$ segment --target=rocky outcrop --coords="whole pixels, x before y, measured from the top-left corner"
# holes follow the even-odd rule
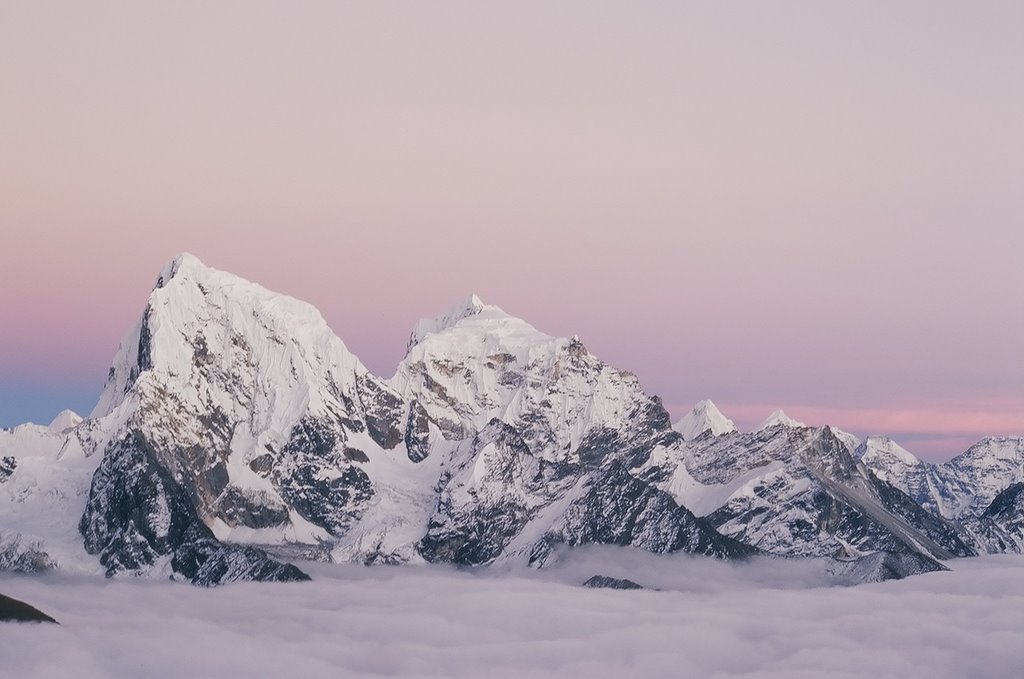
[[[613,578],[608,576],[596,575],[582,583],[582,587],[627,590],[632,590],[647,589],[633,580]]]
[[[111,445],[94,477],[80,526],[87,551],[98,556],[108,575],[145,573],[159,567],[169,567],[170,573],[199,585],[210,586],[238,580],[285,581],[304,580],[309,578],[294,566],[279,563],[257,548],[226,545],[215,539],[210,530],[200,519],[186,489],[176,481],[160,461],[160,455],[151,443],[137,432]]]
[[[965,524],[975,537],[980,550],[989,553],[1024,553],[1024,482],[1013,484],[997,495],[993,501],[979,517],[971,517],[964,520]]]
[[[56,620],[32,606],[23,602],[4,595],[0,593],[0,622],[37,622],[56,623]]]
[[[937,561],[919,552],[882,552],[868,554],[852,560],[842,561],[831,567],[830,572],[844,584],[854,585],[902,579],[910,576],[939,571],[950,570]]]
[[[939,559],[976,553],[963,532],[956,525],[924,511],[902,492],[878,480],[853,456],[846,442],[828,427],[817,429],[779,423],[750,434],[735,433],[697,439],[682,446],[669,446],[656,452],[637,472],[672,494],[681,505],[694,507],[718,531],[772,554],[795,556],[830,556],[851,547],[858,552],[920,552]]]

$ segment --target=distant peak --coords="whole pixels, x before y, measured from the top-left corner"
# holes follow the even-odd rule
[[[883,459],[898,460],[905,464],[913,466],[922,463],[917,457],[887,436],[870,435],[856,451],[857,455],[866,462]]]
[[[709,431],[716,436],[731,432],[736,430],[735,424],[731,420],[724,416],[714,403],[710,400],[702,400],[695,405],[691,412],[686,415],[674,425],[674,429],[680,433],[686,441],[692,440]]]
[[[69,409],[64,409],[49,423],[48,428],[53,431],[59,433],[78,425],[83,419],[80,415]]]
[[[807,427],[805,423],[796,420],[785,414],[783,410],[777,409],[762,423],[758,429],[760,431],[778,425],[790,428],[802,428]]]

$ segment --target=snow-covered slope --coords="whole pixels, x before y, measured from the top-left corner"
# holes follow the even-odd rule
[[[54,432],[60,433],[75,427],[82,422],[83,418],[72,410],[65,409],[58,414],[50,423],[48,426]]]
[[[898,488],[931,511],[937,512],[932,491],[929,482],[929,466],[890,438],[882,436],[870,436],[855,449],[855,454],[868,469],[879,479]]]
[[[923,462],[890,440],[883,437],[869,437],[858,450],[861,459],[875,476],[901,489],[930,511],[952,519],[962,520],[982,515],[1000,492],[1017,482],[1024,481],[1024,438],[1018,437],[986,438],[948,462],[937,464]]]
[[[1024,481],[1024,437],[988,437],[970,447],[967,451],[947,462],[935,466],[937,494],[936,502],[943,515],[959,518],[968,515],[978,515],[985,511],[998,494],[1013,484]]]
[[[702,400],[695,405],[693,409],[672,426],[687,441],[694,440],[706,432],[716,436],[736,431],[736,427],[733,421],[724,416],[714,403],[709,400]]]
[[[74,425],[64,427],[70,420],[48,427],[28,423],[12,429],[0,429],[0,570],[36,571],[59,567],[67,571],[94,572],[98,570],[95,560],[85,552],[77,526],[85,506],[90,479],[99,461],[99,455],[88,456]]]
[[[977,537],[979,545],[986,551],[992,553],[1009,552],[1024,553],[1024,482],[1017,482],[1000,492],[982,514],[978,518],[970,517],[964,521]]]

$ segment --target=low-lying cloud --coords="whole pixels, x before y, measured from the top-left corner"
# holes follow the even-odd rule
[[[953,561],[954,571],[859,587],[828,587],[819,565],[764,560],[743,566],[686,557],[659,557],[627,550],[593,549],[572,552],[546,571],[466,571],[428,567],[369,568],[312,564],[313,583],[231,585],[211,590],[166,582],[49,577],[0,577],[0,591],[33,604],[60,620],[61,626],[0,624],[0,675],[16,677],[231,677],[235,676],[582,677],[995,677],[1018,676],[1024,664],[1024,557],[1005,556]],[[576,585],[596,573],[631,579],[663,591],[592,590]]]

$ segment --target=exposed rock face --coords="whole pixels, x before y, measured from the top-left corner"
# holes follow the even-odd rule
[[[903,493],[877,480],[853,457],[847,445],[829,427],[818,429],[780,424],[748,434],[736,433],[693,441],[682,447],[658,449],[637,472],[674,496],[679,503],[693,508],[721,532],[772,554],[806,556],[829,556],[851,547],[858,552],[885,551],[921,552],[937,558],[975,554],[964,534],[954,524],[925,512]]]
[[[1013,484],[997,495],[993,501],[979,517],[972,517],[964,520],[966,525],[976,537],[980,549],[990,553],[1000,553],[1005,552],[1024,553],[1024,482]]]
[[[864,462],[874,474],[902,490],[927,509],[948,518],[961,519],[980,516],[999,493],[1014,483],[1024,481],[1024,437],[987,437],[947,463],[935,464],[923,462],[885,437],[870,437],[858,451]]]
[[[279,564],[257,548],[228,546],[215,539],[207,526],[201,522],[185,488],[175,480],[160,462],[155,448],[140,434],[136,432],[109,446],[94,477],[87,504],[80,526],[87,551],[98,555],[109,576],[122,572],[144,573],[164,562],[169,563],[171,572],[199,585],[214,585],[243,579],[286,581],[309,579],[295,566]]]
[[[17,460],[12,456],[0,457],[0,483],[4,482],[12,476],[17,466]]]
[[[40,541],[28,541],[16,532],[0,539],[0,571],[5,571],[23,573],[38,573],[55,569],[58,565],[54,560],[45,550],[45,545]]]
[[[949,569],[933,559],[921,553],[905,552],[876,552],[852,560],[838,562],[831,570],[832,574],[838,577],[843,583],[851,585],[880,582],[888,580],[896,580],[929,572],[948,571]]]
[[[631,545],[657,552],[682,550],[722,557],[742,556],[754,551],[722,536],[671,498],[626,471],[648,457],[652,448],[665,440],[679,440],[660,401],[645,394],[634,376],[618,371],[591,355],[577,338],[561,339],[543,335],[522,321],[474,299],[433,321],[420,323],[392,385],[424,411],[428,423],[436,423],[440,437],[467,442],[454,448],[442,466],[438,501],[419,549],[427,560],[476,565],[509,558],[523,558],[542,566],[554,545],[595,543]]]
[[[0,593],[0,622],[38,622],[57,623],[53,618],[30,605],[23,602],[4,595]]]
[[[724,558],[743,558],[757,552],[748,545],[718,533],[711,524],[694,516],[688,509],[677,504],[670,495],[630,475],[622,464],[614,462],[586,482],[586,492],[574,500],[531,553],[531,563],[542,565],[556,545],[562,543],[572,546],[588,544],[608,544],[638,547],[654,553],[668,553],[678,551]]]
[[[645,587],[629,579],[620,579],[599,575],[595,575],[582,584],[583,587],[594,588],[601,588],[627,590],[647,589]]]
[[[1013,489],[1024,481],[1024,438],[1005,437],[984,439],[948,462],[937,464],[923,462],[885,437],[871,437],[858,450],[858,454],[874,475],[887,481],[907,494],[922,507],[941,517],[955,520],[966,532],[966,538],[978,552],[1024,552],[1024,537],[1019,519],[1022,507],[1015,504],[1019,491]]]

